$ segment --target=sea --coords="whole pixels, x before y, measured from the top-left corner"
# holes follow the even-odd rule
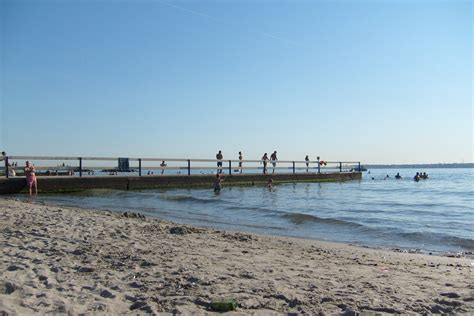
[[[215,194],[211,188],[145,190],[141,191],[93,190],[71,195],[39,195],[35,201],[51,204],[108,210],[120,212],[129,211],[139,212],[147,216],[204,227],[210,227],[223,230],[247,232],[270,235],[286,236],[349,243],[360,246],[445,255],[472,255],[474,251],[474,169],[373,169],[363,173],[362,180],[343,182],[305,183],[292,183],[276,184],[271,190],[262,186],[226,187],[225,180],[220,194]],[[427,180],[413,181],[415,172],[426,172],[429,176]],[[403,179],[394,179],[398,171]]]

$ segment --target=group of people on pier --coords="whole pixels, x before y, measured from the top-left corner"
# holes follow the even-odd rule
[[[276,150],[268,157],[268,153],[264,153],[261,158],[261,162],[263,165],[263,174],[268,174],[268,163],[271,163],[273,167],[272,169],[272,173],[275,173],[275,169],[277,164],[278,159],[277,154]],[[223,173],[223,161],[224,157],[220,149],[216,155],[217,165],[217,173],[219,174]],[[238,164],[238,168],[236,168],[235,172],[243,173],[243,156],[241,151],[239,151],[238,156],[239,163]],[[310,171],[309,170],[309,166],[310,160],[309,155],[305,155],[306,172]],[[325,161],[320,161],[318,164],[325,165]]]

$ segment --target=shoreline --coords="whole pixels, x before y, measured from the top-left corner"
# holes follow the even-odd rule
[[[219,299],[235,299],[238,307],[235,314],[323,313],[338,314],[358,312],[413,313],[462,313],[474,311],[473,261],[467,258],[453,258],[369,248],[340,243],[293,237],[281,237],[197,227],[131,215],[127,217],[120,213],[82,208],[29,203],[11,199],[0,199],[2,257],[1,262],[3,292],[0,292],[0,310],[12,314],[23,314],[56,312],[71,313],[181,312],[203,314],[210,313],[211,301]]]
[[[442,257],[459,258],[474,259],[474,252],[463,250],[456,251],[442,250],[430,250],[413,247],[393,246],[388,246],[350,242],[326,239],[321,239],[294,235],[280,234],[273,234],[270,232],[257,232],[250,230],[239,230],[237,226],[236,229],[222,227],[218,227],[211,225],[201,225],[197,223],[181,223],[147,214],[147,218],[151,220],[157,220],[167,222],[178,225],[189,225],[199,229],[224,230],[229,232],[238,233],[251,234],[259,236],[290,238],[312,241],[337,244],[369,249],[392,252],[417,254]],[[111,212],[119,215],[123,213],[123,210],[102,209],[99,207],[85,207],[73,205],[51,203],[50,201],[36,201],[30,202],[28,196],[24,195],[22,196],[6,196],[5,199],[10,199],[22,202],[53,207],[75,208],[83,210],[90,210],[100,212]]]

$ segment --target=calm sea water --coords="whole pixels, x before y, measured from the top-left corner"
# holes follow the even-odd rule
[[[146,215],[178,222],[223,229],[344,242],[374,247],[410,249],[417,249],[423,252],[445,253],[450,252],[474,252],[474,169],[425,169],[430,179],[413,182],[414,169],[374,169],[364,173],[362,180],[340,183],[301,183],[277,185],[271,190],[260,187],[224,187],[218,196],[210,189],[181,189],[134,191],[93,190],[81,195],[58,195],[38,196],[37,200],[55,204],[106,209],[116,211],[138,211]],[[404,178],[398,181],[393,177],[398,171]],[[391,178],[383,180],[387,173]]]

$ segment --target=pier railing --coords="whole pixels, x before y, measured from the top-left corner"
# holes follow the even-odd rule
[[[279,173],[325,173],[361,171],[361,163],[349,161],[325,161],[318,159],[313,161],[297,160],[279,160],[275,161],[269,160],[232,160],[165,158],[129,158],[107,157],[67,157],[45,156],[3,156],[4,164],[3,171],[5,177],[16,176],[22,176],[26,160],[35,166],[37,174],[53,176],[59,175],[68,176],[99,176],[131,174],[141,176],[178,175],[192,175],[221,173],[230,175],[235,174],[253,174],[264,173],[268,174]],[[110,164],[115,161],[115,165]]]

